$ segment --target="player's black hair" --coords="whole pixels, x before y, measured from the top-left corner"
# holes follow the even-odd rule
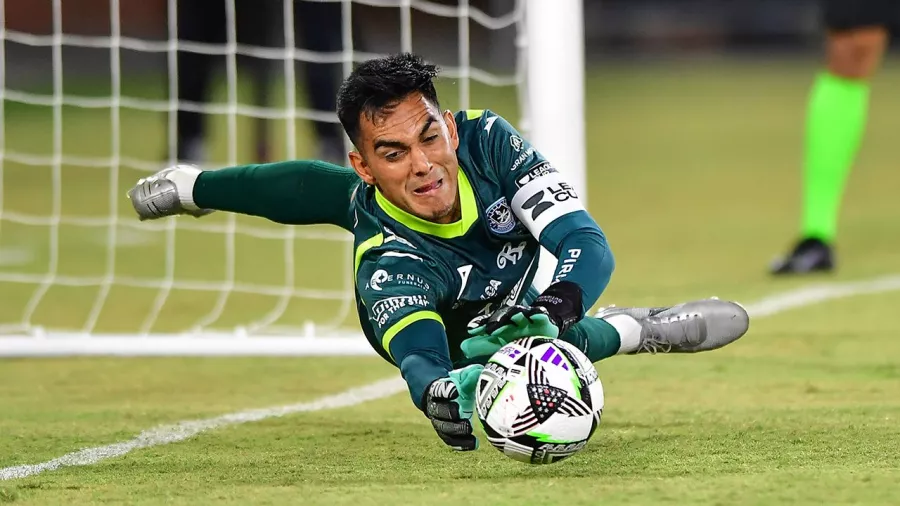
[[[363,62],[342,82],[337,97],[337,115],[349,138],[358,146],[358,138],[360,131],[360,115],[365,114],[367,119],[372,120],[379,114],[388,112],[411,93],[419,92],[431,103],[440,108],[433,80],[441,70],[435,65],[427,63],[420,57],[411,53],[400,53]]]

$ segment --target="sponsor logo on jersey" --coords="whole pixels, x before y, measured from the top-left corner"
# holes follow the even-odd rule
[[[572,248],[567,251],[568,255],[561,263],[561,267],[559,268],[559,272],[553,280],[554,283],[559,281],[566,277],[573,269],[578,260],[582,251],[580,248]]]
[[[571,199],[578,199],[577,195],[572,187],[566,182],[560,181],[555,184],[540,190],[527,199],[522,205],[522,210],[531,210],[531,220],[537,220],[540,215],[559,203],[565,202]]]
[[[406,295],[390,297],[378,301],[372,307],[372,318],[381,329],[399,309],[411,307],[428,307],[428,298],[424,295]]]
[[[514,171],[520,167],[524,162],[534,154],[534,147],[530,147],[520,154],[513,163],[510,168],[510,171]]]
[[[502,197],[490,206],[489,206],[486,212],[490,229],[496,233],[501,234],[509,232],[515,227],[516,223],[514,216],[507,202],[505,197]]]
[[[426,291],[430,291],[430,285],[425,279],[418,275],[412,274],[391,274],[383,269],[378,269],[373,274],[367,286],[373,290],[378,291],[383,290],[383,287],[389,284],[408,286],[412,286]],[[396,253],[399,255],[410,255],[408,254]]]
[[[512,243],[505,243],[498,255],[496,261],[497,267],[502,270],[510,263],[514,265],[523,257],[525,248],[527,244],[527,241],[523,241],[513,248]]]
[[[511,135],[509,141],[510,139],[510,144],[514,151],[518,152],[522,150],[523,145],[523,141],[520,137],[513,135]]]
[[[382,290],[381,283],[388,281],[391,276],[384,269],[380,269],[375,271],[370,279],[369,285],[373,290],[380,291]]]
[[[413,274],[397,274],[395,278],[398,285],[404,285],[417,287],[422,289],[426,291],[430,290],[430,285],[420,276]]]
[[[482,300],[492,298],[496,296],[499,288],[502,282],[497,280],[490,280],[488,286],[486,286],[483,294],[481,297]]]
[[[547,161],[543,161],[532,167],[528,171],[528,172],[518,178],[516,182],[517,187],[520,188],[540,177],[545,175],[557,172],[557,170]]]

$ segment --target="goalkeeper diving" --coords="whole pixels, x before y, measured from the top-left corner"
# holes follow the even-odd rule
[[[337,96],[337,116],[356,149],[349,153],[350,169],[319,161],[300,160],[240,166],[204,171],[189,165],[175,165],[142,180],[127,194],[141,220],[186,214],[199,217],[217,210],[257,216],[288,225],[331,224],[353,233],[355,293],[360,325],[375,351],[401,371],[413,403],[425,414],[442,440],[457,451],[478,448],[471,424],[476,380],[489,357],[509,342],[525,336],[549,336],[575,345],[593,362],[619,354],[700,352],[719,348],[740,338],[749,329],[748,313],[737,303],[712,298],[653,308],[608,308],[586,315],[607,286],[614,268],[614,258],[603,232],[558,170],[503,118],[489,110],[441,111],[433,82],[439,70],[413,54],[404,53],[362,62],[343,82]],[[540,294],[532,285],[541,245],[559,260],[551,284]]]

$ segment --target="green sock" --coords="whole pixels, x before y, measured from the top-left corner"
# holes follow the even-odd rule
[[[841,78],[825,71],[817,76],[809,97],[806,128],[802,224],[803,237],[815,238],[831,243],[836,235],[838,212],[846,180],[858,151],[865,128],[868,105],[869,85],[866,81]]]
[[[618,352],[621,344],[618,331],[610,324],[604,320],[587,316],[571,327],[560,339],[572,344],[580,349],[593,363],[614,355]]]

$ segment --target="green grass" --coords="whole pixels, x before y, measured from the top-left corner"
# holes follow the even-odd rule
[[[583,452],[555,466],[533,467],[510,461],[488,446],[468,455],[447,451],[404,394],[346,409],[294,415],[206,433],[185,442],[141,450],[88,467],[63,469],[0,485],[18,503],[111,503],[341,504],[438,503],[466,497],[488,504],[538,503],[545,504],[734,504],[889,503],[896,494],[900,457],[891,450],[900,434],[900,367],[897,363],[899,323],[881,317],[885,309],[900,303],[900,293],[831,302],[760,320],[744,340],[719,352],[696,356],[618,357],[598,364],[607,397],[602,426]],[[35,462],[86,446],[122,440],[153,424],[305,399],[393,373],[376,359],[288,359],[20,360],[8,364],[3,374],[23,380],[0,391],[5,413],[0,439],[2,464]]]
[[[585,450],[556,466],[520,466],[488,446],[468,455],[447,451],[405,393],[345,409],[298,414],[207,432],[177,444],[143,449],[87,467],[72,467],[0,484],[0,503],[27,504],[210,504],[433,504],[459,502],[486,504],[894,504],[900,495],[900,457],[895,450],[900,436],[900,323],[892,318],[900,292],[830,301],[753,321],[747,337],[721,351],[693,356],[618,357],[597,364],[607,395],[603,423]],[[603,65],[588,77],[589,207],[609,237],[618,267],[602,303],[654,304],[713,294],[746,302],[813,282],[865,279],[900,272],[900,209],[896,197],[896,117],[900,109],[900,66],[891,61],[875,80],[868,133],[847,191],[840,225],[839,273],[805,279],[773,280],[764,273],[769,259],[789,246],[796,233],[804,103],[816,62],[709,62],[689,64]],[[397,374],[376,358],[207,359],[22,359],[0,361],[0,467],[44,461],[82,448],[126,440],[155,425],[310,399]],[[177,279],[222,280],[225,235],[178,230],[175,234],[175,273]],[[296,286],[335,289],[346,278],[343,245],[295,240]],[[242,282],[280,286],[284,277],[283,241],[235,236],[235,277]],[[3,211],[48,216],[50,168],[3,165]],[[63,225],[60,229],[60,273],[73,276],[101,275],[106,264],[105,230]],[[128,231],[116,253],[116,274],[157,279],[165,273],[166,232]],[[108,212],[109,172],[64,167],[63,214],[102,216]],[[32,323],[50,327],[81,327],[97,289],[53,287],[36,310]],[[145,319],[157,290],[114,286],[97,326],[98,331],[130,331]],[[0,221],[0,251],[27,250],[37,255],[26,263],[0,266],[1,272],[44,273],[47,267],[49,229]],[[47,111],[7,106],[6,150],[46,150]],[[213,307],[217,293],[174,290],[153,331],[179,330],[193,324]],[[158,115],[127,113],[123,155],[154,160],[163,151],[164,127]],[[94,156],[108,155],[104,113],[66,112],[76,125],[66,131],[66,152]],[[215,326],[226,328],[261,317],[278,298],[237,294]],[[36,285],[0,282],[0,322],[18,322]],[[337,304],[297,297],[278,324],[295,325],[333,315]],[[472,104],[515,114],[508,96],[479,89],[472,95],[485,101]],[[120,196],[141,172],[122,169],[115,193]],[[238,230],[281,228],[255,219],[238,218]],[[123,220],[133,220],[123,197],[117,211]],[[196,223],[222,223],[227,218],[215,215]],[[219,124],[216,151],[225,153]]]

